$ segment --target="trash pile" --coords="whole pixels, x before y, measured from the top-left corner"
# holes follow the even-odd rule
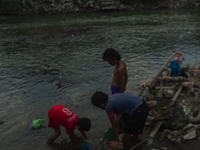
[[[81,12],[89,12],[105,10],[114,10],[118,9],[119,10],[130,9],[131,6],[123,4],[122,5],[119,1],[111,0],[98,1],[90,0],[20,0],[22,1],[14,0],[4,0],[0,1],[0,14],[55,14],[62,13]]]
[[[81,150],[94,150],[95,148],[94,149],[94,144],[90,141],[89,140],[85,140],[81,146]]]
[[[78,7],[75,6],[72,0],[21,0],[21,3],[20,3],[24,13],[25,12],[32,14],[34,13],[41,13],[45,14],[45,13],[49,14],[53,13],[53,14],[61,12],[74,12],[78,11]]]
[[[133,150],[138,146],[142,144],[146,143],[145,146],[152,146],[156,133],[160,131],[159,143],[167,139],[168,139],[172,142],[176,142],[180,143],[186,140],[194,139],[196,136],[196,131],[200,126],[200,62],[190,67],[181,67],[182,62],[184,61],[183,54],[179,48],[171,57],[156,75],[153,79],[149,79],[145,81],[141,84],[141,91],[139,96],[146,100],[147,104],[150,109],[149,114],[147,120],[145,124],[145,128],[151,129],[148,137],[130,149]],[[102,143],[101,149],[105,149],[106,146],[108,146],[108,141],[107,141]]]
[[[19,0],[0,0],[0,14],[56,14],[61,13],[82,12],[89,12],[98,11],[115,10],[122,11],[126,10],[131,11],[146,8],[155,9],[164,7],[165,8],[172,8],[172,9],[184,7],[199,7],[200,5],[200,4],[199,0],[190,0],[192,1],[184,0],[178,0],[176,1],[170,0],[166,2],[165,0],[158,1],[153,3],[143,2],[140,0],[136,1],[116,0],[98,0],[100,1],[92,0]]]
[[[22,0],[21,3],[22,9],[23,7],[23,12],[36,13],[49,13],[47,14],[63,13],[89,11],[109,10],[115,9],[119,9],[121,10],[129,8],[131,6],[127,6],[122,4],[118,1],[111,0],[99,1],[98,2],[93,0]]]
[[[156,100],[157,104],[155,108],[150,108],[149,116],[148,116],[146,124],[154,128],[149,136],[153,138],[158,130],[163,130],[159,141],[161,142],[167,138],[173,142],[177,142],[181,143],[182,141],[192,139],[196,137],[196,131],[200,126],[200,79],[200,64],[197,63],[193,66],[181,67],[181,64],[184,59],[182,56],[183,54],[179,48],[171,57],[167,62],[156,75],[153,79],[149,79],[141,85],[142,92],[140,94],[141,97],[146,98],[148,104],[148,100]],[[149,145],[153,144],[153,140],[147,143]],[[175,60],[171,60],[175,57]]]

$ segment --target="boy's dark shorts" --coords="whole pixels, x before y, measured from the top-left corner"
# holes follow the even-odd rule
[[[131,134],[141,134],[143,130],[145,124],[149,111],[149,109],[145,101],[143,99],[143,103],[133,112],[131,116],[126,114],[127,115],[124,115],[123,119],[125,122],[125,124],[124,133]]]

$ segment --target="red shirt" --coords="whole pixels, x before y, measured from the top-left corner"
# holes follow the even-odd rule
[[[50,109],[48,114],[50,119],[49,120],[49,124],[48,126],[56,129],[57,127],[58,129],[60,124],[62,126],[65,127],[66,131],[67,134],[72,135],[75,128],[75,126],[77,122],[79,119],[80,118],[69,109],[61,105],[57,105],[55,106]]]

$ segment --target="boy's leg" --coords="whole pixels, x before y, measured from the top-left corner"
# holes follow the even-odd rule
[[[141,140],[139,136],[137,135],[139,134],[133,134],[132,133],[131,138],[137,142],[140,142]]]
[[[141,134],[143,130],[146,120],[146,119],[148,115],[149,109],[146,103],[145,102],[144,100],[143,103],[143,104],[138,107],[132,114],[131,116],[127,116],[126,118],[124,117],[126,123],[125,126],[124,131],[125,133],[123,141],[123,145],[125,146],[124,149],[126,150],[129,143],[131,139],[131,134],[133,134],[133,139],[137,141],[140,141],[138,134]]]
[[[131,134],[129,134],[125,133],[122,140],[124,150],[127,150],[128,146],[129,142],[130,144],[131,138]]]
[[[121,118],[118,123],[119,125],[119,134],[123,133],[124,131],[123,132],[124,124],[123,119]],[[118,113],[117,115],[116,113],[117,119],[119,117]]]
[[[124,132],[123,127],[124,129],[124,125],[123,120],[120,120],[119,123],[119,133],[123,133]]]
[[[60,137],[61,131],[60,129],[55,129],[55,133],[48,139],[47,144],[51,144],[51,143],[55,141],[53,140],[56,140],[59,135]]]

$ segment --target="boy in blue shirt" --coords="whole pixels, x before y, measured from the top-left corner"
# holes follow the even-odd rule
[[[148,115],[149,109],[146,103],[142,98],[130,95],[131,94],[120,93],[114,94],[109,97],[108,96],[108,95],[102,92],[98,91],[93,94],[93,95],[91,99],[93,105],[103,110],[106,110],[106,112],[111,122],[112,128],[115,138],[114,140],[110,142],[110,145],[111,149],[116,149],[119,142],[119,136],[118,129],[117,125],[122,118],[125,122],[124,133],[125,133],[122,141],[124,149],[127,149],[127,147],[131,140],[131,133],[135,137],[139,138],[137,134],[141,134],[145,124]],[[119,114],[118,118],[116,120],[115,118],[115,114]]]

